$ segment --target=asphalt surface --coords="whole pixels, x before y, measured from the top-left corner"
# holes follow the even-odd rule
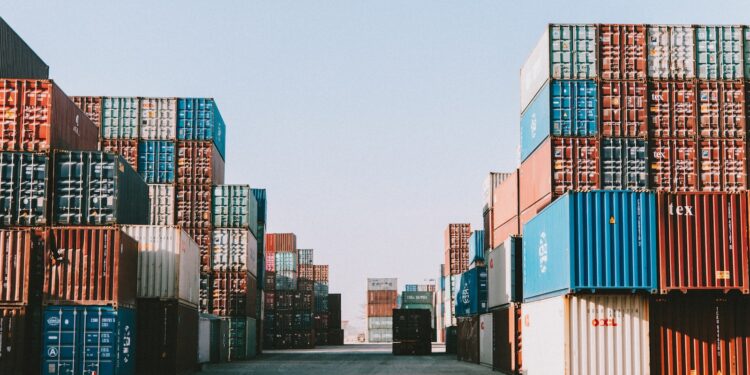
[[[498,374],[487,367],[457,361],[455,355],[443,354],[444,346],[434,346],[435,355],[427,356],[397,356],[391,355],[391,345],[358,344],[333,347],[325,347],[309,350],[264,351],[264,354],[250,361],[212,365],[208,365],[200,374],[209,375],[252,374],[316,375],[363,374],[423,374],[427,375],[446,374],[454,375],[461,374]]]

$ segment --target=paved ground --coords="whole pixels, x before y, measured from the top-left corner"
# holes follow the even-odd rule
[[[461,374],[499,374],[486,367],[457,361],[454,355],[447,355],[443,353],[437,353],[430,356],[392,356],[389,345],[360,344],[305,350],[266,351],[263,355],[251,361],[208,366],[201,374],[208,375],[251,374],[318,375],[371,374],[402,374],[406,375],[419,374],[431,375],[442,374],[456,375]],[[443,346],[435,346],[435,352],[445,351]]]

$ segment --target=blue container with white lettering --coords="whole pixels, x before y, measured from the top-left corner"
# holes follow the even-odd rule
[[[488,308],[488,275],[486,267],[481,266],[470,269],[461,274],[455,297],[455,314],[460,317],[465,316],[472,316],[486,312]]]

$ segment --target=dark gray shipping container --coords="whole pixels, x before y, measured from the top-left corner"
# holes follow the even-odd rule
[[[647,143],[644,139],[630,138],[603,138],[601,141],[601,163],[602,189],[613,190],[629,189],[636,190],[642,190],[647,188],[649,179],[648,175],[647,152]]]
[[[49,79],[49,67],[26,43],[10,26],[6,21],[0,18],[0,77],[11,78],[42,79]]]
[[[48,172],[48,156],[44,154],[2,152],[0,156],[0,226],[39,226],[47,224]]]
[[[151,374],[157,375],[180,374],[192,374],[196,364],[198,347],[198,326],[199,314],[196,308],[181,303],[173,299],[168,300],[152,299],[138,299],[137,318],[137,342],[136,361],[137,373],[142,375]]]
[[[149,214],[148,187],[143,180],[123,157],[112,153],[73,151],[55,151],[54,156],[54,186],[52,216],[53,223],[59,225],[82,225],[149,224]]]

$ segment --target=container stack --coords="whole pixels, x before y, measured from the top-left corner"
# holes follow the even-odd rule
[[[313,308],[314,316],[314,326],[316,337],[316,345],[328,345],[329,316],[328,295],[329,297],[328,270],[328,265],[313,265],[314,269],[314,304]]]
[[[449,224],[444,233],[445,255],[444,270],[446,275],[441,275],[441,279],[445,286],[445,293],[443,293],[445,308],[443,320],[446,327],[452,326],[456,326],[455,301],[455,295],[461,273],[467,270],[469,266],[468,253],[468,240],[471,233],[471,229],[469,224]]]
[[[393,311],[397,306],[397,298],[398,294],[397,279],[393,278],[368,278],[367,293],[367,340],[372,343],[388,343],[392,342],[393,318]]]
[[[432,353],[431,343],[432,333],[430,308],[400,308],[393,310],[393,334],[392,353],[395,355],[428,355]],[[429,292],[407,292],[410,293],[431,293]]]
[[[267,202],[266,189],[252,188],[252,192],[256,200],[257,206],[257,235],[256,233],[257,245],[256,276],[257,284],[256,309],[256,350],[258,354],[262,354],[264,325],[263,319],[265,312],[264,301],[265,279],[265,239],[267,216]]]
[[[328,334],[327,345],[344,345],[344,331],[342,326],[341,303],[341,294],[330,293],[328,296]]]

